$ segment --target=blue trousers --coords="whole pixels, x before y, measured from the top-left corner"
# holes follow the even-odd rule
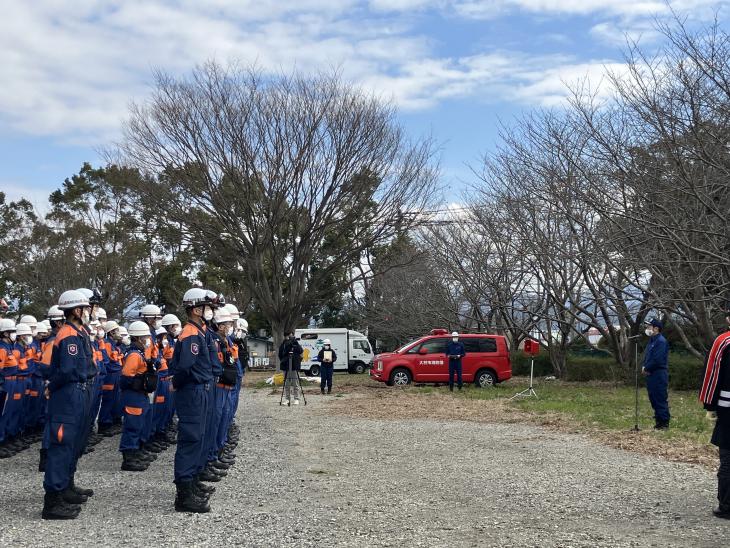
[[[217,431],[215,448],[216,454],[213,458],[217,457],[217,452],[224,447],[228,437],[228,432],[233,416],[233,409],[235,393],[235,386],[216,389],[222,393],[222,398],[224,399],[221,417]]]
[[[105,377],[102,387],[102,394],[101,405],[99,415],[99,426],[109,426],[122,417],[122,412],[120,382],[121,372],[119,371],[108,372]]]
[[[170,396],[170,382],[169,377],[160,377],[154,399],[152,431],[154,433],[163,432],[167,429],[170,404],[169,400]]]
[[[320,364],[320,377],[321,381],[320,386],[322,391],[324,391],[326,386],[328,391],[331,391],[334,367],[334,365],[330,365]]]
[[[646,383],[649,400],[655,413],[655,420],[659,422],[669,422],[670,418],[670,414],[668,402],[668,370],[659,370],[652,373],[646,377]]]
[[[462,364],[461,360],[449,360],[449,387],[453,389],[454,383],[454,376],[456,375],[457,379],[458,387],[461,388],[463,383],[462,382]]]
[[[5,439],[15,438],[21,432],[23,412],[23,400],[25,396],[26,381],[27,377],[16,377],[13,381],[6,378],[5,389],[7,393],[4,412],[0,422],[0,426],[3,430]]]
[[[123,418],[123,426],[119,449],[121,452],[139,449],[142,442],[142,434],[148,415],[151,413],[149,399],[147,394],[132,390],[122,390]]]
[[[178,432],[174,466],[174,479],[176,483],[190,481],[199,472],[200,458],[203,448],[209,396],[209,385],[189,383],[176,391],[175,401],[178,418]]]
[[[216,460],[218,451],[217,444],[218,431],[220,426],[226,401],[228,396],[228,390],[223,387],[213,385],[213,391],[211,395],[212,408],[208,420],[206,427],[206,448],[203,462],[202,463],[203,468],[209,462]]]
[[[79,447],[83,436],[82,432],[85,425],[85,415],[88,399],[88,391],[85,383],[70,383],[58,389],[50,395],[48,410],[48,420],[49,442],[44,480],[44,489],[48,492],[58,492],[63,490],[67,487],[72,476],[75,471],[79,453]]]
[[[34,429],[43,426],[45,415],[45,397],[43,393],[44,389],[44,382],[41,377],[34,375],[29,378],[28,394],[26,399],[25,420],[25,425],[26,429]]]
[[[5,423],[4,418],[3,420],[6,398],[7,394],[4,391],[0,391],[0,443],[3,443],[5,440]],[[3,386],[3,390],[4,390],[4,383]]]

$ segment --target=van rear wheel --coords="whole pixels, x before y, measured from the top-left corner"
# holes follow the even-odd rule
[[[315,365],[314,365],[310,367],[309,374],[310,376],[315,377],[319,376],[320,372],[320,370],[319,366]]]
[[[388,384],[392,386],[406,386],[410,384],[412,380],[412,376],[408,370],[404,368],[397,368],[390,374],[390,380]]]
[[[354,363],[352,368],[352,372],[356,374],[361,374],[365,372],[366,368],[365,364],[362,362],[358,362]]]
[[[492,371],[488,370],[480,370],[475,377],[475,383],[477,387],[484,388],[489,388],[495,385],[497,380],[495,375]]]

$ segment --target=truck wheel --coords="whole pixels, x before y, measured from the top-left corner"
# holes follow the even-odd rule
[[[365,372],[366,368],[365,364],[362,362],[357,362],[352,366],[352,371],[357,374],[361,374]]]
[[[311,365],[309,372],[309,376],[315,377],[320,375],[320,370],[319,366],[315,365],[313,365],[312,367]]]
[[[483,388],[487,388],[491,387],[495,385],[497,380],[495,375],[492,371],[484,369],[486,370],[480,370],[475,377],[475,383],[478,387]]]
[[[401,386],[405,386],[410,384],[412,380],[412,376],[408,370],[404,368],[397,368],[390,374],[390,380],[389,385]]]

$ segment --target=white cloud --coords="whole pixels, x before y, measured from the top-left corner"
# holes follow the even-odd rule
[[[293,3],[280,0],[39,0],[6,3],[0,27],[0,124],[28,134],[63,136],[65,140],[99,145],[115,137],[130,100],[146,96],[152,68],[159,67],[178,74],[211,57],[253,62],[265,70],[286,70],[294,66],[303,71],[324,70],[337,66],[345,77],[394,98],[404,109],[424,109],[450,98],[474,97],[551,104],[564,95],[558,84],[562,75],[586,70],[595,75],[603,62],[581,64],[571,56],[531,56],[520,52],[490,51],[457,57],[437,56],[432,37],[414,34],[409,13],[429,7],[477,17],[504,11],[526,10],[535,13],[602,13],[624,16],[667,8],[661,0],[459,0],[456,4],[439,0],[301,0]],[[607,40],[620,32],[614,21],[592,27],[594,36]],[[677,0],[671,5],[698,10],[710,4],[709,0]],[[399,18],[399,9],[408,15]]]

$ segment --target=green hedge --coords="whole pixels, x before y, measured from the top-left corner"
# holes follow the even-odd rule
[[[634,370],[626,371],[619,367],[611,357],[605,357],[589,356],[577,354],[569,354],[567,360],[567,373],[563,380],[578,382],[598,381],[625,382],[629,384],[634,382]],[[676,390],[699,390],[704,370],[704,364],[695,357],[685,354],[677,354],[671,353],[669,358],[670,378],[670,388]],[[530,371],[530,358],[521,353],[516,353],[511,356],[513,374],[519,376],[528,376]],[[535,377],[542,377],[554,375],[553,367],[546,353],[541,353],[535,358],[534,373]],[[643,377],[641,383],[643,385]]]

